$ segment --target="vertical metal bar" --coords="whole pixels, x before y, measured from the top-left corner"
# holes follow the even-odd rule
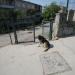
[[[51,40],[51,23],[50,21],[49,32],[49,40]]]
[[[14,36],[15,40],[15,44],[18,44],[18,41],[16,31],[15,25],[16,17],[17,16],[15,11],[16,9],[16,4],[15,6],[16,1],[14,0],[14,5],[15,9],[14,7],[12,15],[13,19],[13,23],[12,27],[13,25]]]
[[[50,25],[49,32],[49,40],[52,40],[52,29],[53,23],[54,22],[50,21]]]
[[[18,41],[16,31],[15,26],[14,28],[14,34],[15,40],[15,44],[18,44]]]
[[[14,36],[15,40],[15,44],[18,44],[17,34],[16,33],[15,22],[13,25]],[[13,20],[13,22],[14,22],[14,21]]]
[[[11,44],[13,44],[10,32],[10,29],[8,25],[10,23],[6,22],[8,23],[7,26],[9,34]]]
[[[42,36],[44,32],[44,24],[42,20]]]
[[[35,26],[33,22],[33,31],[34,41],[35,43]]]
[[[9,35],[11,44],[13,44],[10,32]]]
[[[18,40],[17,37],[15,24],[16,24],[16,15],[15,10],[13,10],[12,17],[13,17],[12,20],[12,24],[14,35],[15,40],[15,44],[18,44]]]
[[[16,12],[16,4],[15,6],[16,1],[14,1],[14,5],[15,7],[13,11],[14,11],[13,14],[13,21],[14,25],[13,23],[13,28],[15,40],[15,44],[18,44],[18,41],[16,31],[15,25],[16,23],[15,24],[16,20],[16,15],[17,17],[15,10]]]
[[[51,28],[50,26],[51,34],[51,41],[52,39],[52,35],[53,23],[53,19],[51,22]]]

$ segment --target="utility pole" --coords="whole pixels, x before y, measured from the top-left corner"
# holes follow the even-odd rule
[[[66,9],[67,14],[68,14],[69,2],[69,0],[67,0]]]
[[[68,21],[68,12],[69,4],[69,0],[67,0],[66,9],[67,19]]]
[[[68,11],[69,4],[69,0],[67,0],[67,6],[66,7]]]

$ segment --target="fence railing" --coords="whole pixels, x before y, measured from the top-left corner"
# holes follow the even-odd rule
[[[2,29],[3,32],[6,32],[5,29],[6,31],[7,29],[7,33],[2,36],[1,34],[0,36],[2,37],[4,37],[0,39],[7,38],[7,39],[2,42],[5,42],[2,44],[6,44],[5,43],[7,44],[7,43],[6,43],[8,39],[9,41],[8,45],[9,43],[13,44],[12,43],[14,44],[16,40],[15,38],[17,38],[17,43],[21,42],[25,42],[24,43],[28,41],[29,41],[28,43],[30,43],[30,40],[31,41],[36,42],[36,38],[38,35],[42,35],[49,40],[50,40],[51,35],[50,31],[51,33],[51,27],[50,29],[51,25],[50,27],[51,23],[49,21],[45,21],[42,23],[38,25],[37,25],[32,22],[33,23],[29,25],[25,24],[25,22],[26,24],[25,19],[19,19],[15,21],[15,23],[12,22],[14,21],[8,20],[2,20],[1,18],[0,23],[0,29],[1,27],[0,31]]]

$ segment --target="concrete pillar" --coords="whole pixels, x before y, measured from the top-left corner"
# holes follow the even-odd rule
[[[58,32],[60,21],[59,23],[60,19],[60,13],[57,13],[55,18],[55,22],[53,24],[53,29],[52,36],[52,40],[58,39],[57,38]]]

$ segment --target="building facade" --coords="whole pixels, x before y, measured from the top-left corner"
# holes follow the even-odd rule
[[[15,0],[0,0],[0,8],[14,8]]]
[[[35,11],[35,14],[39,14],[40,15],[42,11],[42,6],[40,6],[40,5],[29,2],[21,0],[0,0],[0,9],[14,9],[14,10],[19,12],[23,14],[24,15],[22,16],[26,16],[26,12],[27,14],[29,10],[29,13],[31,9],[32,11],[30,12]],[[25,17],[23,17],[23,18],[24,18]]]
[[[0,0],[0,29],[1,27],[0,32],[1,33],[9,32],[7,30],[7,26],[9,25],[10,30],[13,31],[13,22],[15,24],[15,28],[16,28],[19,29],[17,28],[21,29],[23,26],[23,28],[29,25],[32,25],[34,21],[36,24],[37,24],[41,22],[41,16],[42,10],[42,6],[40,6],[40,5],[25,1],[21,0]],[[15,13],[16,11],[16,15]]]

